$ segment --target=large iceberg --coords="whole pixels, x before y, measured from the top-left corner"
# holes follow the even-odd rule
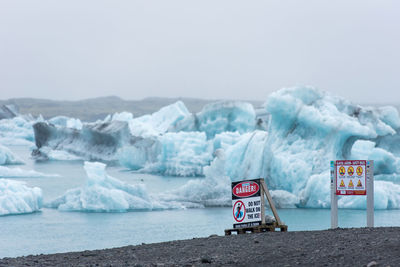
[[[338,159],[369,159],[375,161],[375,208],[380,209],[400,208],[400,150],[396,140],[400,140],[399,133],[400,119],[397,110],[391,107],[373,108],[358,106],[344,99],[313,88],[290,88],[274,92],[266,101],[266,110],[270,114],[268,131],[255,131],[241,135],[238,141],[224,148],[224,160],[214,160],[207,169],[205,181],[193,181],[174,192],[172,199],[181,198],[187,201],[191,200],[208,205],[212,203],[229,203],[230,195],[228,188],[229,182],[223,177],[229,177],[230,181],[260,177],[265,178],[278,207],[295,207],[326,208],[330,207],[330,161]],[[365,197],[346,197],[339,198],[339,208],[365,208],[366,204]],[[214,191],[215,186],[213,176],[225,181],[225,189]],[[207,198],[200,197],[207,192]]]
[[[130,134],[129,128],[127,122],[117,121],[110,121],[112,122],[90,123],[84,124],[81,129],[71,128],[54,125],[46,122],[39,122],[34,124],[33,126],[35,134],[35,141],[37,148],[32,154],[39,158],[48,158],[46,151],[41,151],[41,147],[48,147],[54,150],[62,150],[89,160],[98,160],[111,161],[116,160],[115,153],[124,144],[128,144],[134,141]]]
[[[24,182],[10,180],[6,179],[0,179],[0,216],[5,215],[16,214],[31,213],[37,211],[39,211],[42,205],[42,193],[41,189],[36,187],[32,188],[26,186]]]
[[[344,99],[332,96],[325,92],[311,88],[292,88],[278,91],[272,94],[266,102],[266,108],[270,115],[268,134],[264,132],[255,132],[244,135],[242,140],[226,150],[225,172],[232,180],[248,178],[265,177],[268,184],[278,202],[285,206],[318,207],[330,207],[329,174],[329,160],[352,158],[352,150],[355,143],[354,151],[364,151],[364,155],[376,161],[375,175],[381,180],[389,179],[381,174],[394,173],[398,167],[398,161],[393,151],[397,150],[386,145],[386,150],[379,148],[386,144],[383,140],[396,138],[400,121],[397,110],[388,108],[365,108],[351,103]],[[377,208],[400,208],[398,199],[400,194],[390,175],[391,181],[381,182],[376,180],[376,204]],[[364,208],[351,197],[343,197],[339,202],[340,207]],[[358,145],[363,139],[373,143],[373,147]],[[387,183],[393,183],[393,187],[383,195],[382,185],[388,188]],[[286,199],[291,199],[294,203],[288,203]],[[386,199],[386,204],[382,204],[382,199]]]
[[[56,208],[63,211],[107,212],[119,212],[173,208],[181,207],[172,202],[168,204],[164,204],[153,199],[148,193],[144,184],[139,184],[133,185],[122,182],[117,179],[110,176],[105,171],[106,165],[99,162],[84,162],[84,168],[88,178],[85,186],[69,190],[63,195],[49,203],[46,204],[47,207]]]

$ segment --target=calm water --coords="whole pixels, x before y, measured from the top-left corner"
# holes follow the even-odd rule
[[[52,209],[43,208],[41,212],[23,215],[0,216],[0,258],[33,254],[49,253],[97,249],[181,239],[190,239],[194,237],[206,237],[212,234],[224,235],[224,229],[232,227],[231,208],[214,208],[158,211],[118,213],[102,213],[62,212]],[[29,186],[37,186],[42,188],[45,202],[63,194],[67,189],[84,186],[86,176],[81,161],[69,162],[56,162],[36,163],[29,158],[28,148],[22,147],[11,147],[13,151],[25,160],[27,164],[17,167],[48,173],[56,173],[61,177],[30,178],[16,179],[26,181]],[[279,211],[280,218],[289,226],[289,231],[329,229],[330,225],[330,210],[316,209],[283,209]],[[156,193],[182,185],[192,178],[163,177],[159,176],[133,173],[118,167],[108,167],[108,174],[128,183],[145,183],[150,193]],[[366,223],[366,212],[362,210],[339,210],[339,227],[364,227]],[[375,226],[400,226],[400,210],[375,211]]]

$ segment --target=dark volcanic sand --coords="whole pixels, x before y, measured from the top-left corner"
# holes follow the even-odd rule
[[[337,229],[333,230],[293,232],[270,232],[251,234],[226,236],[212,236],[208,238],[198,238],[190,240],[176,241],[169,242],[91,251],[54,254],[0,259],[0,266],[102,266],[167,266],[174,265],[181,266],[204,265],[259,266],[391,266],[400,266],[400,227],[382,228]]]

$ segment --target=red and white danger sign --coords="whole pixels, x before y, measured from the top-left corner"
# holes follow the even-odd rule
[[[262,221],[262,207],[261,198],[260,179],[252,180],[232,183],[232,208],[233,224],[234,228],[246,227],[260,225]]]

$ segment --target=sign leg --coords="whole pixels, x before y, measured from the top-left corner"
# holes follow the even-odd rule
[[[338,228],[338,198],[335,191],[337,190],[333,184],[331,186],[331,228],[333,229]]]
[[[370,166],[369,167],[369,171],[367,175],[367,223],[367,227],[374,227],[374,187],[373,168],[373,161],[369,162]]]
[[[338,198],[336,194],[336,163],[333,161],[331,161],[331,173],[330,171],[331,177],[331,228],[334,229],[338,227]]]

